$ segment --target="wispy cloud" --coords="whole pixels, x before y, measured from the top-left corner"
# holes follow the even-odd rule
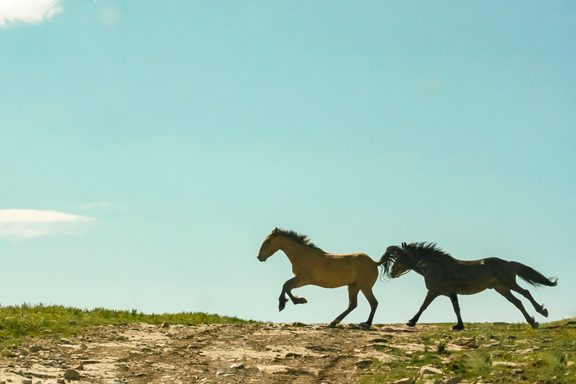
[[[60,0],[0,0],[0,27],[6,27],[7,23],[22,22],[34,24],[39,22],[46,18],[50,18],[63,10],[58,4]]]
[[[90,209],[101,208],[105,209],[110,208],[112,207],[112,203],[105,201],[99,201],[97,202],[93,202],[80,205],[81,208]]]
[[[29,238],[47,235],[58,234],[77,234],[79,225],[85,224],[93,220],[93,218],[60,212],[53,210],[15,209],[0,209],[0,237],[18,239]]]

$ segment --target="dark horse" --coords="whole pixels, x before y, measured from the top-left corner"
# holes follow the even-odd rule
[[[294,304],[302,304],[307,303],[307,299],[291,294],[292,289],[308,285],[315,285],[326,288],[332,288],[347,286],[349,295],[349,307],[328,325],[333,328],[338,324],[353,310],[357,307],[357,297],[360,290],[364,295],[370,304],[371,310],[367,321],[359,325],[370,329],[378,303],[371,290],[378,277],[378,266],[383,267],[383,273],[387,273],[392,260],[386,261],[382,259],[378,263],[365,254],[361,253],[345,254],[333,254],[325,252],[316,246],[305,236],[292,231],[276,228],[265,239],[258,253],[257,259],[263,262],[278,251],[282,250],[290,260],[295,277],[285,282],[279,300],[279,311],[283,310],[287,301],[286,294]]]
[[[388,247],[381,260],[395,261],[390,270],[384,269],[383,274],[387,277],[396,278],[412,270],[423,276],[428,290],[425,300],[417,313],[406,325],[414,326],[424,311],[436,297],[442,295],[450,297],[459,323],[452,328],[459,331],[465,328],[461,318],[457,295],[462,294],[466,295],[478,293],[489,288],[494,289],[519,309],[527,321],[534,329],[538,328],[538,323],[526,311],[521,301],[512,294],[511,290],[519,293],[529,300],[537,312],[547,318],[548,310],[534,300],[529,291],[519,286],[516,282],[516,275],[532,286],[557,286],[557,279],[549,279],[530,267],[517,262],[503,260],[495,257],[472,261],[464,261],[458,260],[436,247],[436,243],[428,243],[423,242],[407,244],[403,242],[401,247],[395,246]]]

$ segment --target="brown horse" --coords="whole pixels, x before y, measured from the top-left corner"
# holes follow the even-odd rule
[[[447,296],[451,299],[458,322],[452,329],[459,330],[465,329],[461,318],[457,295],[461,294],[466,295],[475,294],[489,288],[494,289],[519,309],[527,321],[534,329],[538,328],[538,323],[526,311],[521,301],[512,294],[511,290],[519,293],[529,300],[537,312],[547,318],[548,310],[534,300],[529,291],[519,286],[516,282],[516,275],[532,286],[557,286],[557,279],[549,279],[530,267],[514,261],[508,261],[493,257],[472,261],[464,261],[458,260],[436,247],[435,243],[402,243],[402,247],[394,246],[388,247],[381,260],[394,261],[391,270],[385,269],[383,274],[388,277],[396,278],[412,270],[423,276],[428,290],[426,297],[419,311],[406,325],[414,327],[423,312],[435,298],[441,295]]]
[[[357,297],[360,290],[370,303],[371,310],[368,320],[360,325],[367,328],[371,326],[378,303],[372,292],[372,288],[378,277],[378,266],[382,265],[386,274],[390,264],[374,261],[364,253],[344,254],[329,254],[317,247],[305,236],[294,232],[277,228],[265,238],[257,257],[262,263],[279,250],[283,251],[290,260],[295,277],[285,282],[279,300],[279,311],[284,310],[287,300],[286,293],[295,305],[307,303],[307,299],[292,295],[291,290],[297,288],[308,285],[315,285],[326,288],[334,288],[348,285],[349,305],[347,309],[329,324],[331,328],[336,326],[353,310],[357,307]]]

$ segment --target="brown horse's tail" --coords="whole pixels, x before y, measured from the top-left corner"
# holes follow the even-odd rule
[[[545,286],[556,286],[558,278],[547,278],[543,275],[537,271],[532,268],[520,263],[512,261],[511,264],[513,265],[517,275],[526,282],[531,285],[535,287],[544,285]]]
[[[386,279],[390,279],[394,277],[390,275],[390,270],[392,266],[400,256],[399,254],[400,248],[395,246],[390,246],[386,251],[377,263],[378,267],[382,267],[381,278]]]

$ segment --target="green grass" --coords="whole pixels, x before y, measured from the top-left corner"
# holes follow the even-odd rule
[[[422,344],[424,351],[409,354],[400,349],[384,346],[375,346],[379,351],[401,357],[398,361],[384,362],[374,359],[369,373],[364,372],[357,382],[361,384],[391,383],[405,377],[416,379],[419,368],[423,366],[430,366],[441,369],[445,374],[432,376],[415,381],[417,383],[432,382],[441,377],[445,379],[461,375],[470,383],[478,382],[489,383],[542,383],[546,384],[569,383],[576,383],[576,318],[541,325],[539,330],[534,330],[525,324],[494,325],[490,324],[466,324],[466,331],[451,331],[449,324],[436,324],[437,328],[425,335],[405,336],[402,341]],[[450,351],[451,345],[471,345],[476,348],[464,352],[458,351]],[[467,353],[468,358],[458,361],[450,360],[449,355]],[[494,362],[504,362],[512,365],[494,365]]]
[[[171,314],[145,314],[136,310],[126,311],[118,311],[101,308],[96,308],[91,310],[43,304],[31,305],[25,303],[18,306],[0,306],[0,352],[7,357],[11,354],[10,350],[15,348],[25,339],[42,337],[55,338],[66,337],[81,333],[90,326],[129,323],[138,323],[161,324],[165,322],[172,324],[194,325],[203,324],[233,324],[254,323],[254,321],[247,321],[234,317],[227,317],[211,314],[194,312]]]

